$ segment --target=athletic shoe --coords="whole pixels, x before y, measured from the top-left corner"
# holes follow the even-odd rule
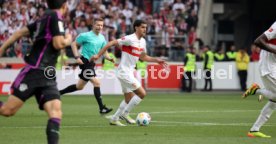
[[[110,120],[110,125],[117,126],[125,126],[127,125],[123,124],[118,120]]]
[[[102,109],[101,108],[99,112],[102,116],[103,115],[110,113],[113,109],[112,108],[108,108],[104,105]]]
[[[250,95],[254,95],[258,89],[260,89],[259,85],[255,83],[253,83],[250,87],[250,88],[246,90],[246,91],[242,96],[242,98],[245,98]]]
[[[121,118],[120,119],[124,120],[129,124],[134,124],[137,122],[128,115],[123,115],[119,117]]]
[[[271,138],[271,136],[267,135],[263,134],[265,133],[257,132],[248,132],[247,136],[249,137],[256,138],[254,137],[265,138]]]

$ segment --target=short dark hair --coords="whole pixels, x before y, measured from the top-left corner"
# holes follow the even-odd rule
[[[93,20],[93,24],[95,24],[96,21],[104,21],[104,19],[102,18],[96,18]]]
[[[136,32],[135,27],[138,27],[142,25],[143,24],[147,24],[145,21],[141,20],[135,20],[133,24],[133,29],[135,33],[135,30]]]
[[[47,4],[49,9],[60,9],[61,8],[63,4],[67,2],[67,0],[47,0]]]

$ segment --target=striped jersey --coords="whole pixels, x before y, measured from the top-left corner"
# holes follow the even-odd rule
[[[275,79],[276,77],[276,55],[270,52],[263,50],[261,50],[259,63],[260,65],[260,67],[261,75],[264,76],[268,74],[271,74]],[[276,21],[268,30],[264,32],[264,33],[268,39],[267,44],[273,48],[276,48]]]
[[[143,37],[139,39],[137,37],[135,33],[134,34],[128,35],[117,40],[122,49],[122,52],[121,61],[118,67],[118,69],[119,71],[130,72],[134,71],[137,61],[138,61],[141,54],[141,53],[145,52],[146,54],[146,42],[144,38]]]

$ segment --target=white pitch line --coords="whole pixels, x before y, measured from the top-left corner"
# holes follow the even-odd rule
[[[178,126],[176,127],[183,126],[252,126],[252,123],[217,123],[199,122],[191,122],[173,121],[152,121],[152,123],[157,123],[153,125],[150,125],[150,127],[173,127]],[[98,128],[115,127],[113,126],[109,126],[111,125],[107,124],[103,126],[95,126],[91,125],[83,126],[78,125],[66,126],[61,126],[61,128],[65,128],[63,129],[70,128]],[[17,127],[8,126],[6,127],[0,127],[0,129],[45,129],[45,126],[33,126],[25,127],[27,126]],[[276,125],[276,124],[272,123],[274,124],[266,124],[263,126],[268,126],[275,127]],[[135,125],[127,125],[127,127],[133,127],[137,125]]]
[[[248,112],[252,112],[261,111],[259,110],[222,110],[224,111],[218,110],[209,111],[211,110],[203,111],[205,110],[201,111],[203,110],[185,110],[183,111],[172,111],[156,112],[147,112],[150,114],[168,114],[183,113],[239,113]]]
[[[190,122],[174,121],[152,121],[150,122],[157,123],[173,124],[182,124],[186,126],[186,125],[190,126],[188,125],[193,126],[250,126],[253,124],[251,123],[216,123],[200,122]],[[276,126],[276,124],[265,124],[267,125],[263,125],[266,126]]]

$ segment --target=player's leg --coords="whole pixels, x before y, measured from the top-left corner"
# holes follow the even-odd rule
[[[48,86],[37,90],[36,94],[35,94],[37,102],[38,102],[40,110],[44,110],[48,115],[48,120],[47,125],[46,132],[48,143],[49,144],[58,144],[59,139],[59,135],[60,123],[62,118],[62,114],[60,97],[58,89],[57,90],[56,86]]]
[[[25,78],[28,76],[24,76],[24,77],[19,84],[15,86],[15,84],[14,84],[17,80],[16,78],[15,81],[12,85],[11,89],[12,93],[13,94],[9,96],[7,102],[3,103],[4,102],[0,102],[0,115],[7,116],[13,116],[23,105],[25,101],[31,97],[34,93],[34,88],[32,88],[28,87],[31,85]]]
[[[83,62],[85,62],[85,64],[79,65],[79,67],[81,70],[80,74],[79,75],[79,79],[77,84],[74,84],[69,86],[62,90],[60,90],[60,95],[67,94],[65,93],[70,93],[78,90],[82,90],[87,83],[91,78],[94,74],[95,76],[95,72],[92,65],[88,63],[82,58]]]
[[[17,97],[12,95],[10,95],[7,101],[7,102],[4,103],[0,101],[0,115],[5,116],[7,117],[12,116],[23,106],[24,102],[25,101],[23,101]]]
[[[135,94],[132,91],[133,86],[130,83],[129,79],[126,74],[125,76],[121,77],[118,77],[118,79],[120,82],[122,89],[122,90],[124,94],[124,100],[122,100],[120,104],[118,109],[117,110],[114,115],[113,114],[110,120],[110,125],[122,126],[126,126],[119,121],[120,116],[122,116],[122,114],[123,114],[126,107],[129,102]]]
[[[146,95],[146,93],[143,87],[139,87],[138,89],[134,90],[134,94],[131,99],[126,106],[121,116],[125,121],[126,119],[126,122],[130,124],[134,124],[136,123],[135,120],[130,117],[129,114],[135,106],[137,106],[142,100]]]
[[[94,87],[94,95],[98,104],[100,112],[100,114],[106,114],[112,111],[114,109],[106,107],[103,103],[103,101],[101,95],[100,86],[100,82],[96,77],[92,77],[90,81],[93,85]]]
[[[44,109],[48,115],[49,119],[48,120],[46,131],[47,136],[48,144],[58,144],[59,138],[59,134],[60,124],[62,117],[61,105],[61,101],[57,99],[49,101],[44,104]]]
[[[259,132],[261,127],[266,123],[272,114],[275,109],[276,111],[276,102],[275,102],[271,100],[263,107],[263,108],[258,118],[254,124],[251,128],[249,133],[248,134],[249,137],[257,137],[270,138],[271,136],[266,135],[260,132]]]
[[[116,125],[123,126],[123,124],[122,124],[119,122],[118,122],[120,118],[125,120],[129,123],[131,123],[132,122],[133,124],[133,119],[132,121],[128,119],[132,119],[131,118],[128,114],[124,116],[126,117],[124,117],[122,116],[127,105],[131,99],[135,94],[132,92],[127,92],[129,93],[124,93],[124,95],[125,99],[122,100],[117,110],[113,116],[111,117],[110,124],[112,125]],[[135,121],[134,122],[135,124]]]
[[[125,115],[129,113],[130,113],[130,112],[135,106],[139,104],[146,95],[146,93],[143,87],[139,87],[138,89],[134,90],[135,95],[133,96],[127,105],[124,111],[124,114],[122,115]]]
[[[79,79],[78,83],[76,84],[71,85],[62,90],[58,91],[60,92],[60,95],[67,94],[65,93],[70,93],[78,90],[82,90],[85,86],[87,83],[88,82],[82,79]]]
[[[255,95],[256,93],[262,95],[267,98],[273,100],[275,100],[276,98],[276,91],[275,93],[276,87],[276,79],[275,79],[269,75],[268,75],[261,77],[261,78],[265,88],[260,88],[260,87],[257,83],[253,83],[246,91],[242,96],[244,98],[245,98],[250,95]]]

